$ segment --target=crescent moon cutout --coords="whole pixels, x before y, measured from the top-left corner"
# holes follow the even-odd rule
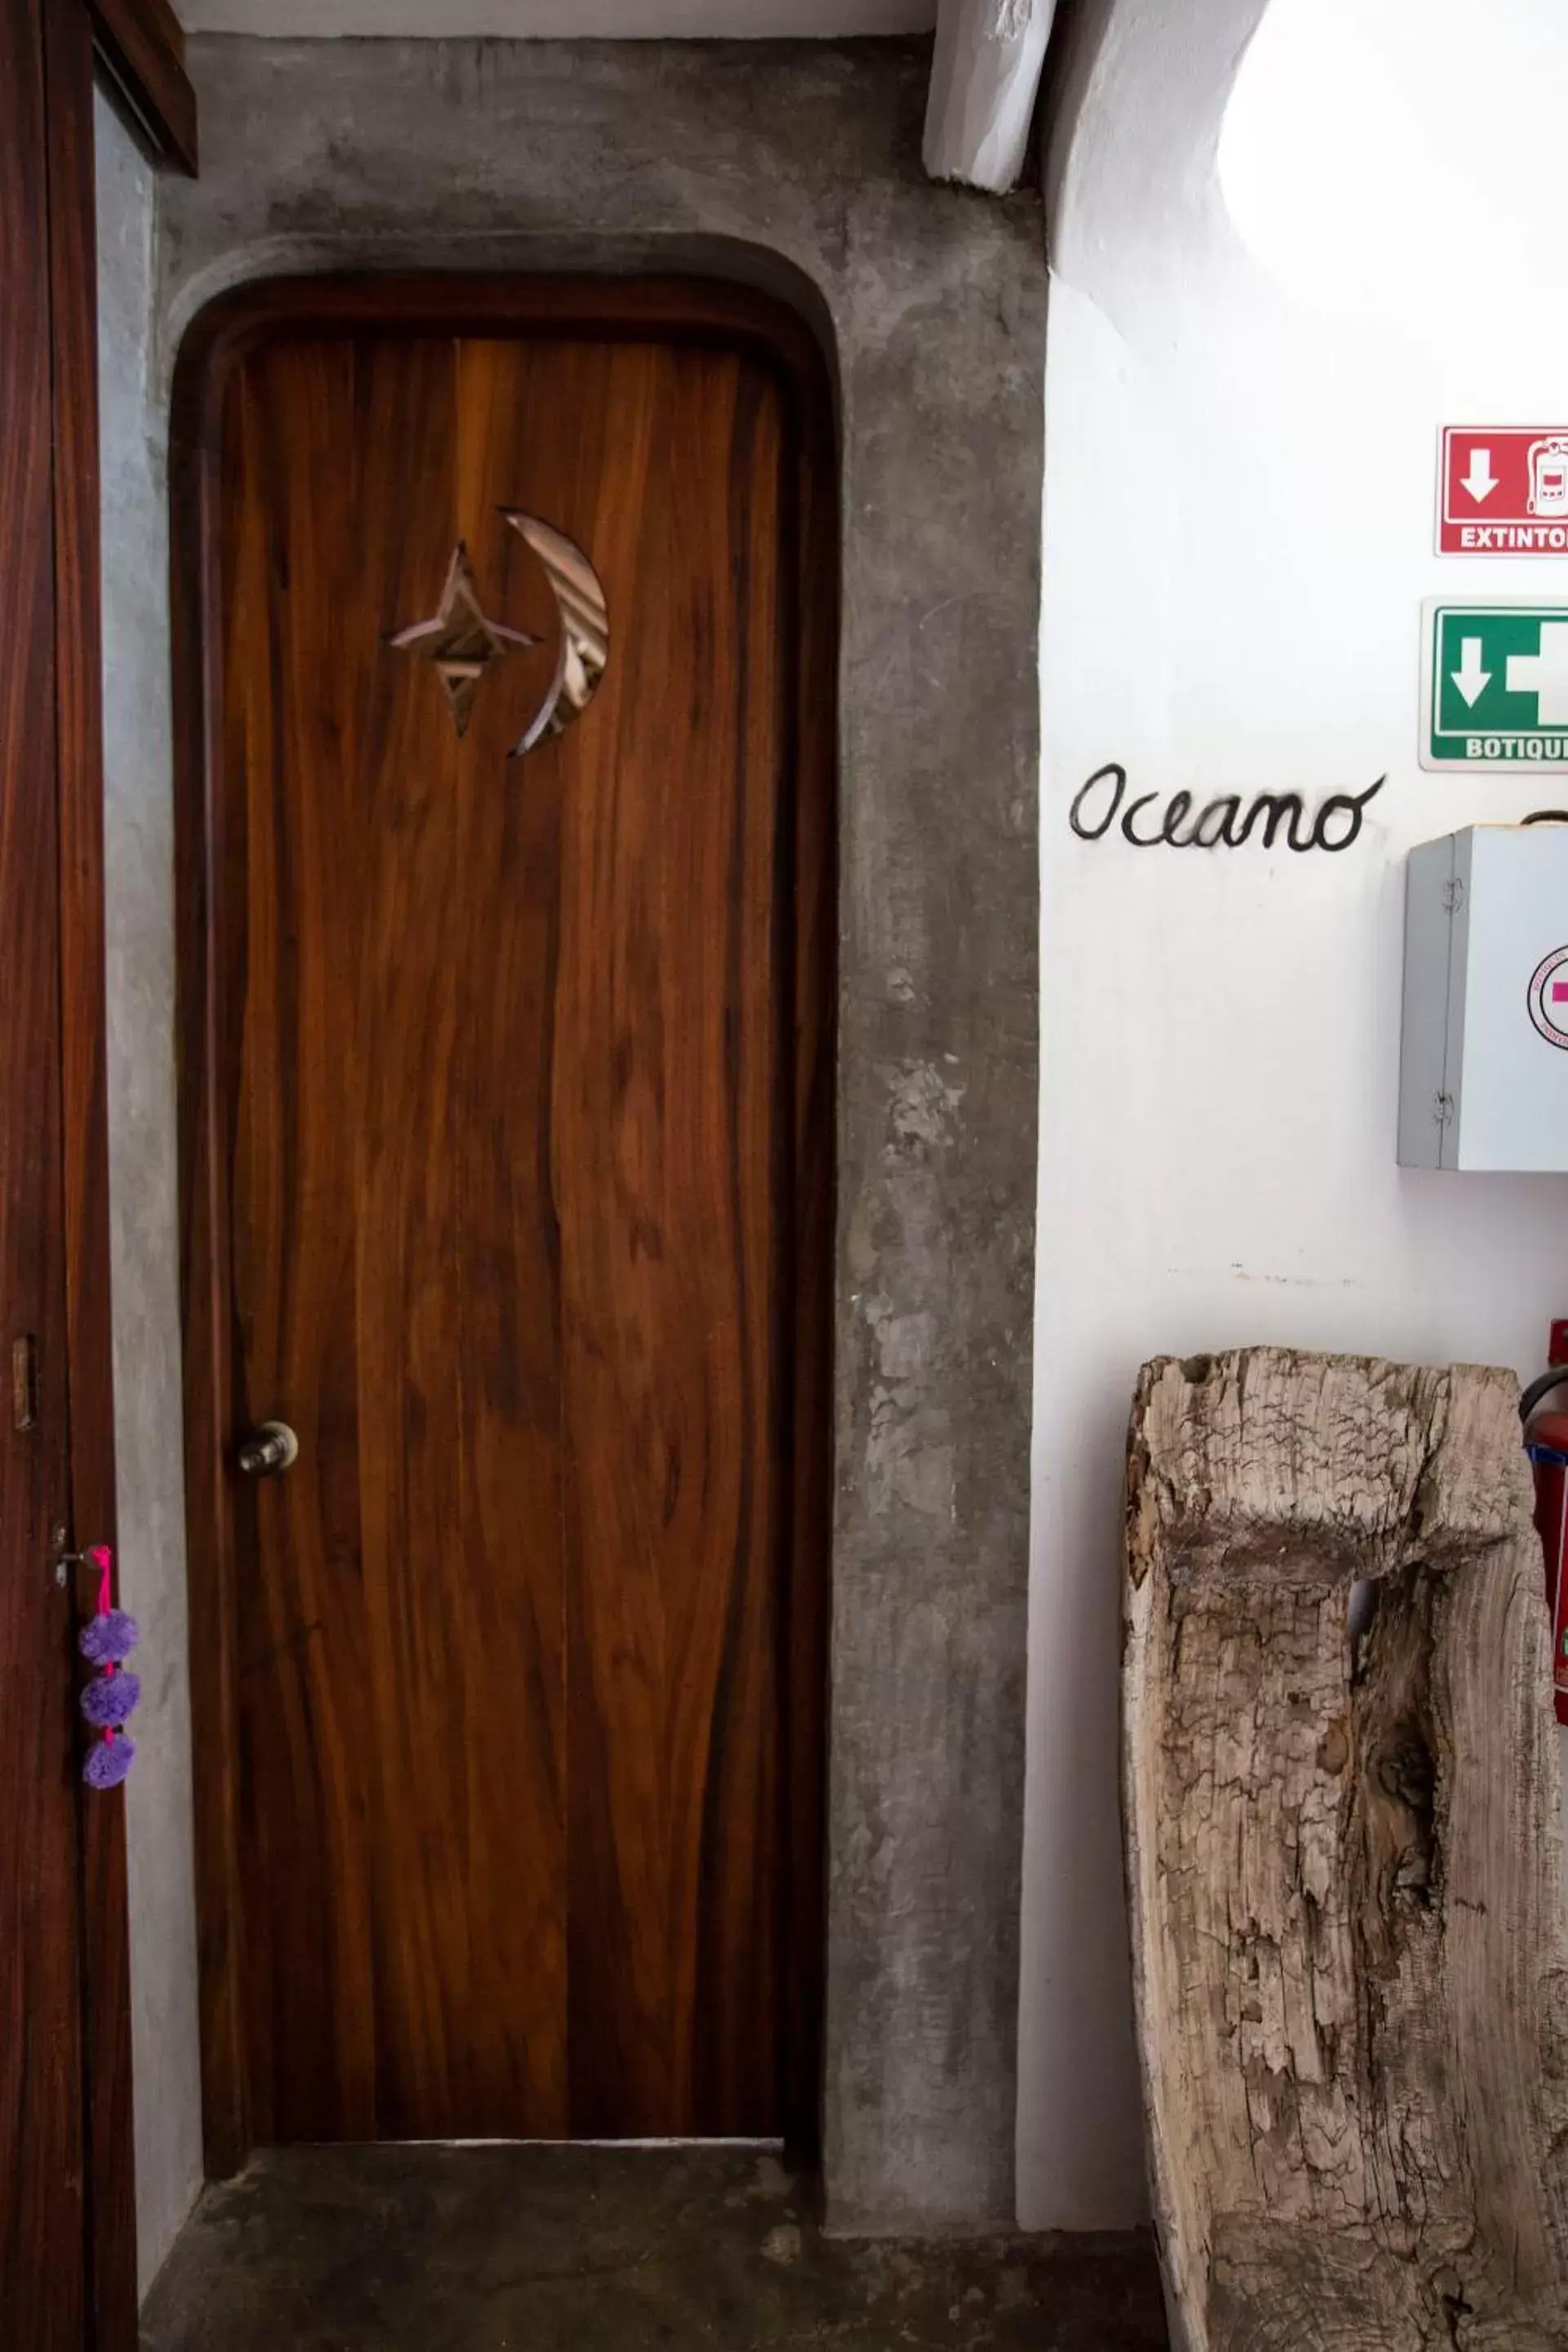
[[[542,740],[558,736],[590,705],[607,664],[610,640],[607,604],[602,583],[585,551],[569,536],[525,510],[503,508],[499,511],[542,561],[554,598],[560,624],[560,646],[553,680],[542,704],[508,756],[520,759]]]

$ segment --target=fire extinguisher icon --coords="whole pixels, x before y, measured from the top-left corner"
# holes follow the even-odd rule
[[[1568,437],[1558,436],[1531,443],[1528,455],[1530,487],[1527,510],[1534,516],[1568,516]]]
[[[1535,1522],[1543,1544],[1548,1604],[1552,1624],[1552,1674],[1556,1717],[1560,1724],[1568,1726],[1568,1397],[1559,1401],[1559,1410],[1547,1409],[1546,1401],[1560,1390],[1568,1390],[1568,1318],[1552,1324],[1548,1370],[1528,1384],[1519,1403],[1526,1449],[1533,1467],[1536,1497]]]

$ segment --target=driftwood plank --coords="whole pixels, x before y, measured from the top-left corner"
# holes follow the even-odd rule
[[[1178,2352],[1545,2351],[1568,2347],[1568,1985],[1543,1582],[1510,1374],[1255,1349],[1144,1368],[1131,1424],[1126,1530],[1123,1787],[1139,2026],[1155,2208]],[[1370,1579],[1370,1621],[1352,1638],[1352,1591]]]

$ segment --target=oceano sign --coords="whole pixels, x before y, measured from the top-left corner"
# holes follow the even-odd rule
[[[1121,836],[1135,848],[1240,848],[1256,839],[1270,849],[1281,836],[1292,851],[1323,850],[1333,854],[1350,847],[1360,835],[1365,808],[1387,781],[1384,774],[1359,794],[1336,793],[1325,797],[1309,818],[1305,802],[1299,793],[1257,793],[1245,806],[1242,794],[1227,793],[1210,798],[1194,815],[1195,794],[1182,789],[1173,793],[1161,808],[1161,794],[1148,791],[1126,801],[1128,772],[1119,762],[1109,762],[1093,772],[1076,793],[1069,809],[1069,825],[1080,840],[1102,841],[1119,823]]]

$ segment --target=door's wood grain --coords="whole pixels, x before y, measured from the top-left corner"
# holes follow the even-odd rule
[[[9,1384],[0,1421],[0,2305],[7,2335],[37,2352],[82,2352],[86,2323],[77,1790],[71,1611],[50,1570],[50,1525],[65,1514],[68,1489],[61,1131],[52,355],[43,22],[34,0],[0,7],[0,1304],[5,1363],[20,1339],[34,1364],[28,1410],[16,1411]]]
[[[520,768],[506,756],[552,675],[555,623],[539,568],[496,512],[510,484],[563,462],[563,447],[597,452],[606,425],[602,387],[579,353],[572,382],[541,382],[528,365],[529,346],[468,341],[451,346],[457,415],[451,530],[472,551],[491,610],[542,642],[485,679],[455,767],[462,949],[453,1137],[461,1224],[454,1283],[462,1331],[463,1598],[473,1641],[492,1661],[494,1711],[478,1724],[469,1756],[478,1811],[486,1783],[507,1790],[506,1811],[489,1819],[493,1865],[471,1893],[473,2014],[489,2025],[471,2105],[477,2131],[508,2133],[519,2113],[537,2115],[542,2134],[566,2136],[574,2128],[568,2066],[566,1662],[558,1343],[559,1239],[548,1112],[560,940],[559,883],[565,783],[560,761],[538,755]],[[525,2030],[507,2034],[491,2022],[515,2017]]]
[[[429,286],[347,331],[327,317],[257,334],[267,297],[186,371],[181,402],[183,1061],[198,1471],[192,1507],[231,1588],[192,1624],[222,1765],[199,1823],[206,2051],[227,2162],[253,2140],[312,2136],[811,2132],[820,1925],[820,1643],[825,1585],[823,1306],[831,1159],[821,1120],[830,1052],[831,652],[804,659],[803,559],[832,566],[826,438],[744,298],[689,328],[596,288],[576,333],[560,292]],[[556,625],[545,576],[499,508],[536,511],[590,550],[610,599],[611,665],[590,712],[519,764],[505,757],[549,683]],[[432,667],[384,640],[433,611],[459,540],[490,616],[544,640],[485,676],[460,741]],[[300,1431],[300,1465],[249,1494],[221,1465],[225,1435],[275,1412]]]
[[[781,1103],[776,880],[782,756],[777,594],[779,401],[763,373],[730,354],[647,352],[616,405],[617,446],[598,489],[592,543],[605,561],[616,650],[594,719],[555,751],[572,749],[552,1115],[563,1251],[561,1374],[568,1463],[572,2072],[574,2116],[584,2132],[772,2132],[777,2124],[778,1480],[774,1311],[781,1238],[773,1181]]]
[[[76,1543],[117,1546],[107,1125],[99,436],[92,25],[80,0],[47,0],[44,18],[48,170],[58,808],[61,1099],[69,1443],[69,1519]],[[79,1797],[82,1898],[80,1961],[84,2019],[87,2288],[95,2352],[132,2352],[138,2324],[124,1795]],[[89,1574],[77,1591],[83,1614],[97,1605]]]
[[[471,1217],[462,1194],[499,1140],[475,1116],[473,1069],[508,1071],[509,1036],[476,1055],[463,1032],[493,1011],[467,986],[470,970],[500,985],[476,950],[506,925],[492,844],[468,843],[458,740],[432,671],[384,647],[389,632],[432,609],[454,542],[455,354],[450,343],[336,343],[270,346],[234,379],[226,772],[245,828],[245,940],[232,1213],[241,1417],[282,1413],[301,1437],[300,1465],[241,1503],[254,1517],[239,1610],[240,1874],[247,1890],[249,2076],[259,2137],[399,2137],[565,2128],[561,1896],[552,1687],[559,1677],[559,1570],[531,1529],[558,1517],[552,1463],[513,1465],[510,1515],[483,1507],[488,1433],[470,1410],[464,1266],[488,1252],[471,1288],[494,1325],[534,1273],[527,1262],[507,1284],[500,1196]]]
[[[368,1885],[371,1738],[354,1677],[334,1675],[322,1658],[363,1652],[353,1315],[355,967],[349,952],[363,895],[353,781],[353,723],[332,695],[338,584],[354,559],[352,387],[325,355],[296,365],[289,381],[300,463],[281,467],[261,388],[244,376],[231,389],[228,458],[237,483],[257,473],[272,486],[270,507],[234,499],[225,655],[236,685],[226,709],[235,962],[226,1041],[239,1075],[231,1155],[235,1347],[239,1370],[235,1431],[272,1413],[289,1413],[301,1434],[301,1458],[290,1478],[238,1492],[236,1728],[243,1785],[237,1863],[246,1893],[248,2076],[258,2137],[330,2136],[338,2117],[363,2135],[374,2132],[374,1982],[368,1940]],[[331,466],[312,459],[312,446],[335,431],[344,439]],[[278,695],[244,690],[253,676],[289,681]],[[312,542],[318,515],[331,535]]]

